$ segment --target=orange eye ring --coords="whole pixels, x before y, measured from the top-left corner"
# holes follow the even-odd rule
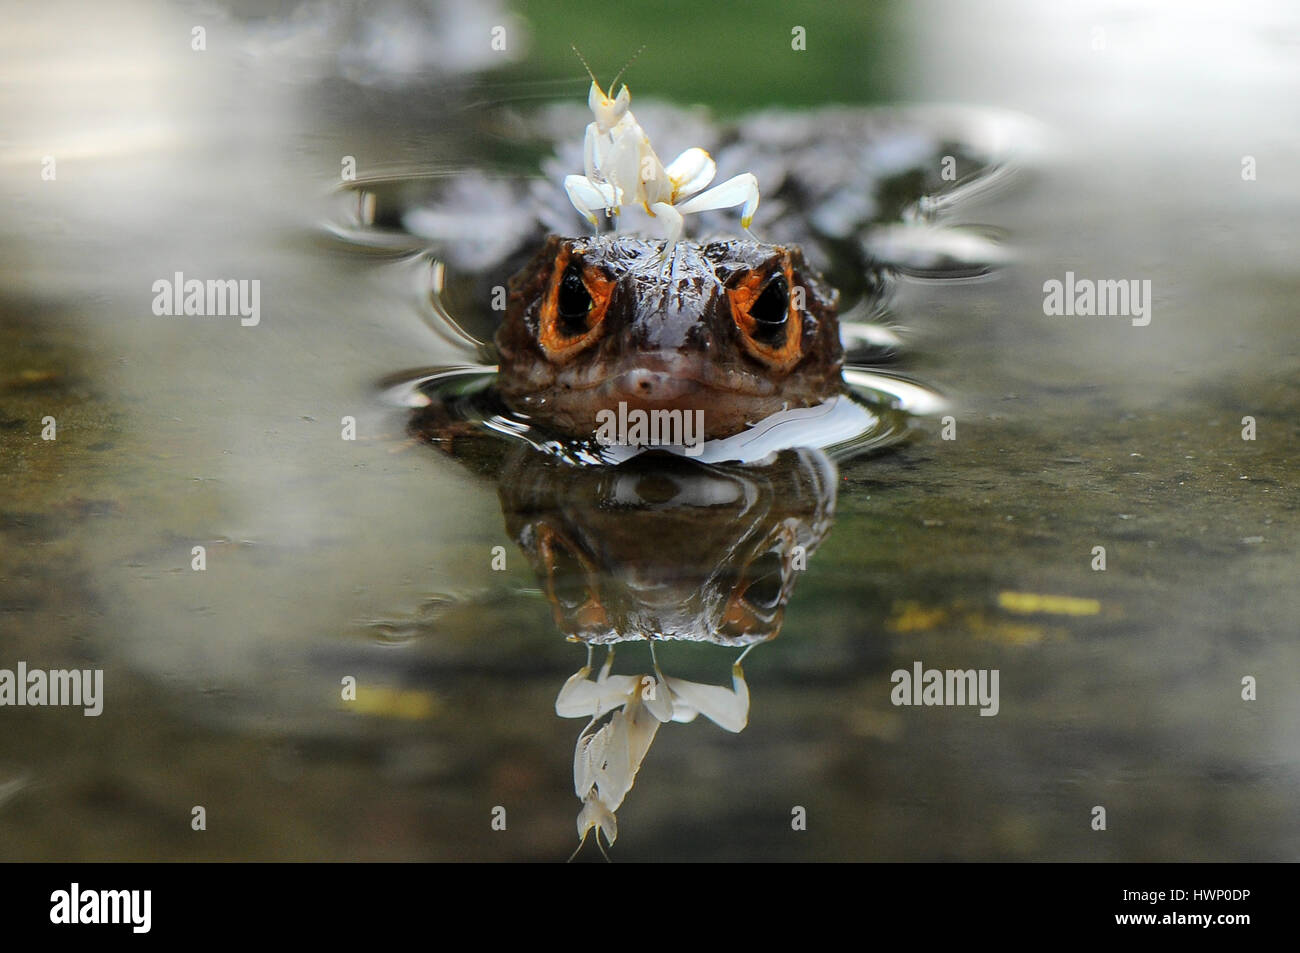
[[[540,311],[538,339],[547,358],[556,363],[563,363],[590,346],[603,335],[603,323],[616,282],[608,278],[599,269],[572,262],[569,248],[564,248],[557,256],[551,278]],[[576,296],[588,299],[585,314],[579,313]],[[571,327],[578,320],[586,327],[574,334]]]
[[[802,311],[794,305],[800,296],[794,293],[796,289],[791,265],[787,257],[775,273],[764,270],[752,270],[727,291],[733,321],[740,332],[742,343],[748,353],[775,372],[785,373],[792,369],[802,358]],[[787,291],[784,339],[778,347],[760,340],[761,324],[751,312],[777,277],[783,277]]]

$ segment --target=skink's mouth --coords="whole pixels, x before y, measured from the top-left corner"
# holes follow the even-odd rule
[[[632,412],[683,412],[693,421],[701,418],[707,439],[729,436],[789,406],[810,406],[828,397],[830,386],[821,375],[802,377],[797,373],[775,381],[739,360],[718,360],[716,354],[678,351],[636,351],[585,365],[576,363],[561,367],[536,365],[500,384],[509,404],[522,413],[543,418],[562,431],[587,435],[610,422],[602,416],[613,412],[615,419],[633,425]]]
[[[564,372],[557,376],[557,382],[567,390],[586,392],[597,401],[615,403],[621,401],[649,406],[681,406],[683,401],[706,400],[711,393],[724,393],[742,396],[765,397],[775,393],[776,388],[773,382],[742,366],[713,364],[706,357],[669,352],[647,352],[628,356],[609,368],[588,368],[571,374]]]

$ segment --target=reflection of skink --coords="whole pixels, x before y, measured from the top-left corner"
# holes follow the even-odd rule
[[[680,458],[638,457],[615,468],[574,468],[536,453],[519,453],[504,466],[498,487],[507,531],[527,554],[559,629],[571,639],[592,644],[649,639],[703,641],[734,647],[769,640],[779,632],[797,577],[830,528],[837,484],[834,465],[818,451],[786,451],[763,467],[697,464]]]

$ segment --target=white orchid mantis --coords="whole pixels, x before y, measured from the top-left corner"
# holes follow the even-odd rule
[[[732,666],[732,688],[666,677],[654,660],[654,675],[611,675],[614,652],[612,647],[595,680],[591,680],[592,651],[589,645],[587,664],[567,680],[556,699],[556,713],[562,717],[591,717],[576,743],[574,765],[575,792],[583,805],[578,816],[579,851],[591,829],[595,828],[598,847],[602,833],[611,847],[617,837],[616,813],[630,789],[662,722],[691,722],[701,713],[727,731],[740,732],[747,724],[750,699],[741,664],[748,647]]]
[[[760,200],[757,178],[751,173],[742,173],[711,189],[704,191],[716,175],[716,164],[705,149],[689,148],[665,167],[653,149],[648,138],[630,110],[630,93],[625,83],[613,99],[602,90],[588,66],[592,81],[587,102],[595,119],[587,126],[584,143],[584,175],[567,175],[563,185],[575,209],[594,227],[598,225],[597,210],[618,216],[624,205],[640,205],[648,215],[662,221],[666,239],[664,254],[669,255],[683,234],[684,215],[742,205],[741,226],[748,230]],[[619,81],[617,76],[610,86],[610,94]]]

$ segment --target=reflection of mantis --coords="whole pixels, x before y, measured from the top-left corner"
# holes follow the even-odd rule
[[[589,678],[592,671],[592,649],[589,644],[587,664],[567,680],[556,699],[556,713],[562,717],[592,716],[576,744],[574,766],[575,791],[583,805],[578,817],[579,851],[590,829],[597,828],[596,842],[603,852],[601,833],[611,847],[618,834],[615,813],[627,794],[662,722],[691,722],[701,713],[727,731],[740,732],[748,722],[749,694],[740,663],[753,645],[740,654],[732,668],[732,689],[667,677],[660,669],[651,644],[655,676],[612,675],[613,647],[594,681]]]

